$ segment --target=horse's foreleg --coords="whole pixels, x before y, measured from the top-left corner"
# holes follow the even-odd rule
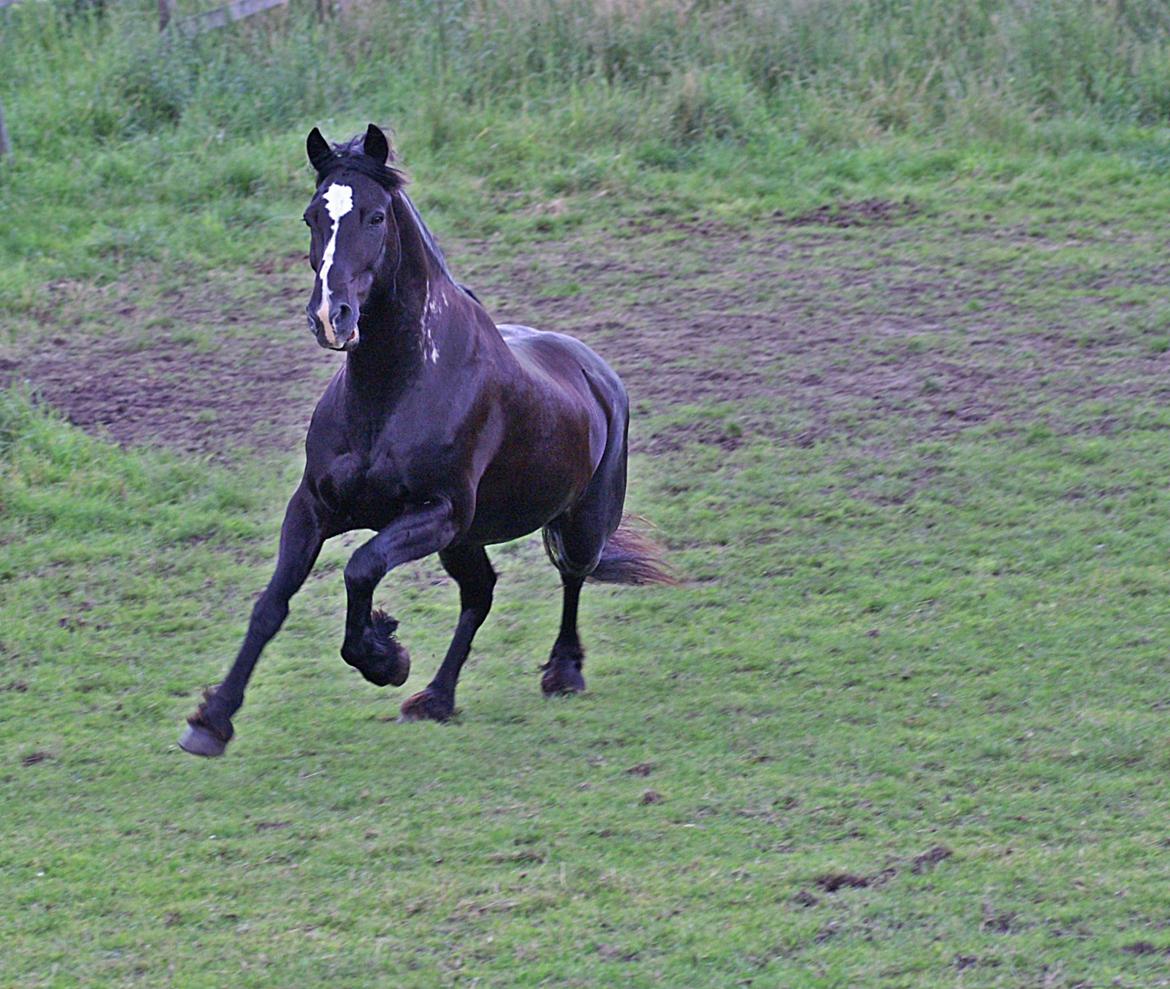
[[[378,583],[389,570],[405,562],[424,557],[445,548],[457,534],[458,527],[451,501],[438,500],[409,508],[354,553],[346,567],[347,612],[345,636],[341,652],[343,659],[359,670],[366,679],[380,686],[388,684],[401,685],[409,674],[410,664],[408,652],[392,636],[398,622],[383,613],[372,611],[372,597]]]
[[[408,721],[426,719],[444,721],[453,714],[455,690],[460,671],[469,653],[473,638],[490,611],[496,577],[485,550],[479,545],[448,550],[440,553],[441,563],[459,586],[461,612],[455,633],[440,667],[428,687],[408,699],[402,706],[402,719]]]
[[[288,504],[281,532],[279,554],[274,575],[253,608],[244,641],[227,676],[219,686],[207,692],[205,701],[188,720],[188,727],[180,741],[180,746],[189,753],[206,756],[220,756],[234,733],[231,718],[242,704],[246,685],[263,648],[281,627],[289,611],[289,601],[307,577],[320,551],[324,537],[311,497],[300,487]]]

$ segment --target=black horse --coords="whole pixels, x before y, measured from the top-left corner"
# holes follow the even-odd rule
[[[473,295],[453,280],[442,254],[403,189],[405,181],[383,132],[371,124],[365,135],[331,148],[315,127],[307,138],[308,157],[317,174],[317,191],[303,217],[311,232],[310,263],[317,275],[307,311],[309,327],[321,345],[348,355],[315,409],[307,437],[305,474],[287,506],[275,574],[253,609],[244,642],[224,682],[206,694],[179,744],[196,755],[220,756],[233,734],[232,722],[260,652],[286,619],[290,599],[308,575],[326,538],[358,528],[377,533],[354,553],[344,571],[348,600],[342,657],[374,685],[403,684],[410,670],[409,655],[394,637],[397,621],[372,607],[372,594],[387,571],[435,552],[460,589],[461,612],[453,639],[432,682],[402,705],[402,718],[444,720],[452,716],[457,679],[475,634],[490,610],[496,576],[483,547],[542,529],[547,553],[563,577],[562,625],[540,682],[545,695],[581,691],[583,654],[577,630],[578,599],[585,578],[619,583],[670,582],[651,545],[622,524],[626,482],[628,399],[620,378],[589,348],[568,336],[494,323]]]

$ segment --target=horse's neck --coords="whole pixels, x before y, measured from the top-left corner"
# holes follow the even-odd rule
[[[383,389],[392,384],[400,387],[425,374],[428,369],[437,365],[445,346],[450,349],[448,320],[442,318],[454,293],[459,291],[452,281],[442,258],[404,193],[396,193],[393,198],[394,217],[398,237],[397,268],[382,273],[376,293],[367,301],[362,318],[362,338],[357,349],[348,356],[347,376],[355,387]]]

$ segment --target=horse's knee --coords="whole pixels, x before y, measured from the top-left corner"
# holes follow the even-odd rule
[[[258,599],[252,610],[250,628],[256,633],[267,638],[275,635],[289,614],[289,606],[287,601],[274,600],[266,594]]]
[[[371,560],[359,549],[349,560],[344,571],[344,579],[347,590],[351,593],[359,592],[370,589],[374,586],[381,575],[376,573]]]

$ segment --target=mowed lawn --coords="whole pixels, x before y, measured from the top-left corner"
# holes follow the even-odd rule
[[[174,744],[200,688],[222,675],[271,564],[280,512],[300,468],[299,434],[330,357],[304,372],[303,267],[265,274],[271,297],[258,302],[251,268],[152,296],[126,316],[116,289],[62,302],[45,361],[81,354],[89,378],[45,389],[67,406],[142,354],[165,354],[177,402],[207,384],[208,408],[170,433],[136,427],[125,449],[66,425],[15,389],[0,408],[0,984],[16,986],[1158,986],[1170,970],[1167,617],[1170,528],[1166,215],[1154,183],[1129,195],[1114,221],[1088,190],[1023,205],[960,189],[923,208],[900,200],[733,221],[656,213],[621,227],[590,218],[530,242],[466,239],[448,244],[453,266],[501,316],[580,334],[614,360],[634,391],[631,510],[652,520],[684,583],[678,588],[587,588],[582,611],[589,693],[546,702],[537,684],[558,621],[558,583],[535,538],[496,549],[497,603],[467,666],[453,724],[396,724],[397,704],[432,673],[454,622],[457,594],[432,559],[391,574],[377,596],[400,620],[416,669],[403,691],[374,689],[339,660],[344,564],[357,536],[333,541],[260,666],[226,758],[197,761]],[[209,386],[217,373],[245,383],[248,355],[277,348],[300,361],[275,434],[246,421],[276,416],[270,383],[230,402]],[[4,356],[36,384],[37,357],[11,346]],[[236,300],[263,315],[240,325]],[[108,325],[122,338],[101,350]]]

